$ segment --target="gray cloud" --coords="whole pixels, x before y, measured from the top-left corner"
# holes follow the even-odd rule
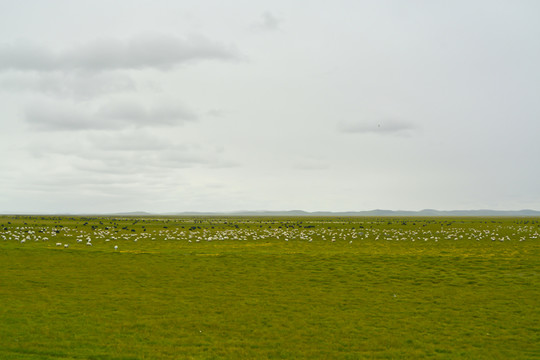
[[[182,169],[200,166],[208,166],[212,161],[212,159],[202,154],[193,153],[176,149],[168,149],[170,150],[148,151],[88,151],[78,154],[75,161],[72,164],[73,168],[81,171],[93,173],[116,174],[122,175],[139,174],[148,175],[160,173],[165,173],[175,169]]]
[[[63,178],[57,182],[60,188],[63,183],[64,174],[72,178],[80,178],[80,184],[85,183],[87,177],[101,174],[106,177],[113,174],[116,180],[121,181],[125,184],[131,184],[151,178],[167,176],[173,176],[177,170],[192,168],[207,168],[212,169],[230,167],[236,165],[223,158],[223,152],[205,144],[191,143],[178,139],[178,135],[172,136],[166,133],[156,132],[150,132],[145,129],[132,129],[113,133],[107,132],[79,132],[67,137],[59,133],[51,133],[44,137],[35,138],[27,143],[25,147],[29,157],[27,161],[46,176],[50,176]]]
[[[84,111],[80,108],[73,105],[69,105],[65,103],[36,102],[26,106],[24,110],[24,119],[30,126],[38,130],[77,130],[93,128],[100,128],[104,126],[101,121],[94,121],[91,115]]]
[[[324,160],[319,158],[311,157],[301,157],[303,158],[299,158],[293,163],[292,167],[295,169],[302,170],[325,170],[329,169],[329,164]]]
[[[129,76],[114,72],[96,73],[91,76],[78,72],[58,72],[38,73],[32,72],[10,71],[0,75],[0,90],[9,91],[20,91],[37,92],[48,95],[56,96],[64,98],[87,99],[106,94],[137,91],[137,87],[135,81]]]
[[[338,124],[338,128],[340,132],[354,134],[369,134],[367,133],[385,135],[400,135],[409,134],[417,129],[417,126],[411,122],[394,120],[378,120],[380,121],[348,122],[343,122]]]
[[[268,11],[267,11],[262,14],[261,15],[260,20],[255,24],[255,28],[262,30],[277,30],[282,20],[270,12]]]
[[[57,59],[57,56],[42,46],[31,43],[27,41],[18,41],[17,43],[5,44],[0,45],[0,70],[8,70],[13,69],[26,71],[31,70],[48,71],[55,70],[58,66],[59,59]]]
[[[259,24],[259,28],[267,30],[277,30],[279,27],[280,22],[281,24],[281,19],[277,17],[269,11],[265,11],[261,16],[261,20]]]
[[[42,71],[41,72],[60,70],[65,71],[79,70],[90,71],[102,71],[106,70],[154,68],[166,70],[187,62],[212,59],[227,60],[238,58],[238,53],[234,48],[218,43],[201,36],[192,36],[183,38],[167,35],[150,35],[146,34],[128,40],[106,39],[99,39],[83,45],[58,52],[54,52],[38,45],[27,42],[20,42],[0,45],[0,70]]]
[[[174,143],[163,137],[152,134],[145,130],[132,130],[113,133],[102,133],[98,134],[92,133],[88,135],[87,140],[96,148],[105,151],[122,151],[120,152],[132,151],[147,152],[165,150],[170,150],[187,151],[189,146],[182,144]]]
[[[218,157],[209,148],[198,149],[188,146],[169,143],[168,148],[152,150],[147,149],[143,151],[139,149],[130,150],[122,149],[114,150],[110,148],[96,146],[96,148],[89,148],[76,154],[72,162],[72,168],[88,173],[98,173],[123,175],[140,174],[146,177],[158,174],[171,174],[170,172],[175,170],[198,167],[207,167],[211,168],[224,166],[228,163]],[[133,180],[125,180],[129,182]]]
[[[196,116],[192,113],[176,105],[164,104],[154,107],[145,107],[137,103],[130,101],[124,101],[120,102],[110,102],[101,107],[96,114],[98,118],[107,119],[108,122],[113,122],[126,123],[137,126],[164,125],[174,125],[182,122],[195,120]]]
[[[111,101],[94,110],[82,104],[74,104],[65,102],[45,101],[39,101],[26,106],[24,110],[24,119],[31,127],[37,130],[56,131],[99,130],[120,130],[128,128],[157,127],[180,125],[187,121],[192,121],[196,119],[195,115],[187,110],[176,105],[165,104],[153,107],[146,107],[134,101]]]

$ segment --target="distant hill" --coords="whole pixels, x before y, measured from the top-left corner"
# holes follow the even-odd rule
[[[148,212],[142,211],[134,211],[132,212],[122,212],[110,214],[111,215],[132,216],[152,216],[153,214]]]

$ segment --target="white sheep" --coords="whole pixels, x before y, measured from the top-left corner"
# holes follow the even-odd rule
[[[56,243],[56,246],[62,246],[62,243]]]

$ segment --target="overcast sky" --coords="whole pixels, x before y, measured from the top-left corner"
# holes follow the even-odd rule
[[[336,211],[382,209],[540,209],[540,2],[535,0],[394,1],[246,1],[170,1],[124,0],[116,1],[0,0],[0,212],[73,213],[136,211],[162,212],[193,211],[276,210]]]

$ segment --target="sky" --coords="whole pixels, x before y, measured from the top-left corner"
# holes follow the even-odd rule
[[[0,213],[105,213],[131,211],[157,212],[267,210],[354,211],[378,209],[411,210],[493,209],[497,210],[540,209],[540,2],[535,0],[313,1],[219,0],[18,1],[0,0],[0,201]]]

